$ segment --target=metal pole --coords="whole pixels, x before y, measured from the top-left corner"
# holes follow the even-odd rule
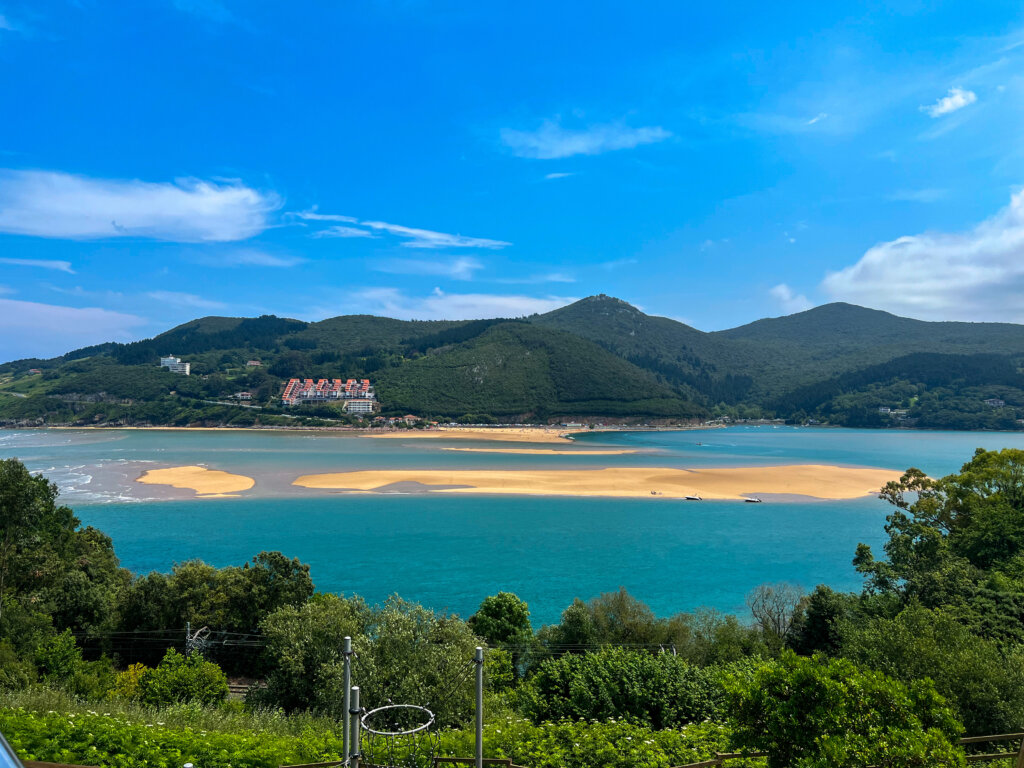
[[[344,637],[344,674],[343,713],[343,754],[346,761],[349,757],[350,721],[351,693],[351,669],[352,641],[350,636]]]
[[[351,690],[351,724],[350,753],[349,752],[350,765],[358,768],[360,761],[360,706],[359,702],[360,698],[360,690],[358,686],[354,686]]]
[[[483,768],[483,689],[484,655],[483,648],[478,646],[475,653],[476,675],[476,721],[475,764],[476,768]]]

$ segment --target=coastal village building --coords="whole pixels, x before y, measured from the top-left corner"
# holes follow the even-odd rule
[[[350,399],[345,401],[344,407],[346,412],[352,414],[369,414],[373,412],[374,401],[369,399]]]
[[[987,405],[993,407],[1002,407],[1006,405],[1005,401],[1001,399],[997,398],[992,398],[982,401]]]
[[[318,380],[293,378],[288,381],[282,395],[282,403],[287,406],[303,403],[338,401],[350,402],[356,400],[370,402],[370,409],[359,411],[347,408],[348,412],[372,412],[373,404],[376,398],[373,388],[369,380],[347,379],[322,379]]]
[[[182,374],[187,376],[190,375],[190,363],[181,361],[181,359],[173,356],[160,357],[160,366],[166,368],[173,373]]]
[[[260,367],[262,364],[260,360],[249,360],[246,364],[247,367]]]

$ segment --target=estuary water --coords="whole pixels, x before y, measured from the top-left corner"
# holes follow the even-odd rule
[[[853,501],[689,502],[656,498],[628,499],[407,494],[337,494],[298,489],[290,484],[300,474],[355,469],[665,467],[757,466],[812,463],[904,469],[913,465],[934,476],[956,471],[977,448],[1024,447],[1024,434],[855,430],[741,426],[724,429],[663,432],[586,433],[576,437],[577,448],[619,448],[637,452],[618,455],[541,455],[454,451],[449,448],[552,447],[449,439],[372,439],[336,433],[248,431],[0,430],[0,457],[15,457],[54,480],[81,520],[110,534],[123,565],[135,571],[168,570],[174,563],[197,557],[218,566],[240,564],[261,550],[278,550],[309,563],[317,588],[383,602],[392,593],[467,617],[487,594],[510,590],[529,602],[535,625],[554,622],[574,597],[588,598],[623,586],[662,615],[704,606],[743,615],[745,594],[760,582],[791,581],[809,589],[822,582],[839,589],[859,589],[860,580],[850,564],[858,541],[880,547],[887,505],[872,497]],[[192,491],[143,486],[134,481],[146,469],[196,464],[255,477],[256,488],[239,498],[197,499]]]

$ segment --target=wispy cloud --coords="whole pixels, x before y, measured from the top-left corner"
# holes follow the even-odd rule
[[[380,221],[361,221],[361,225],[376,230],[383,231],[404,239],[403,246],[413,248],[425,248],[430,249],[450,247],[469,248],[500,249],[512,245],[508,242],[478,237],[469,237],[458,234],[452,234],[408,227]]]
[[[314,238],[374,238],[377,236],[371,231],[354,227],[341,225],[336,225],[312,233],[310,236]]]
[[[134,180],[97,179],[57,172],[0,170],[0,232],[51,238],[84,239],[135,237],[181,242],[230,241],[245,239],[261,232],[268,226],[268,215],[281,205],[277,194],[255,190],[235,181],[215,182],[193,179],[180,179],[173,182],[157,183]]]
[[[611,151],[634,148],[638,146],[664,141],[672,136],[671,132],[659,126],[632,128],[620,122],[592,125],[582,129],[566,129],[556,120],[544,120],[538,130],[526,131],[507,128],[502,130],[500,135],[503,144],[519,157],[538,159],[556,159],[579,155],[596,155]]]
[[[503,278],[494,280],[493,282],[503,284],[532,284],[555,283],[572,283],[576,282],[576,278],[571,274],[559,272],[554,272],[550,273],[540,274],[517,278]]]
[[[472,280],[475,272],[483,268],[482,264],[476,259],[469,257],[463,257],[448,261],[404,259],[393,259],[374,262],[371,267],[376,271],[393,274],[424,275],[443,276],[458,280]]]
[[[937,100],[934,104],[923,106],[919,108],[933,118],[937,118],[957,111],[974,103],[977,99],[976,94],[972,91],[953,86],[949,91],[947,95]]]
[[[335,214],[319,214],[315,206],[312,210],[299,212],[288,212],[287,216],[309,221],[326,221],[350,223],[357,223],[358,219],[354,217]]]
[[[226,306],[224,303],[206,299],[194,294],[161,290],[149,292],[145,295],[149,298],[159,302],[177,307],[185,307],[205,309],[221,309]]]
[[[554,173],[549,173],[544,176],[544,180],[554,180],[566,178],[576,175],[575,173],[569,172],[552,172]]]
[[[813,304],[805,295],[796,293],[791,287],[784,283],[777,285],[770,289],[769,293],[773,299],[777,302],[784,312],[788,314],[804,311],[811,308]]]
[[[70,262],[59,260],[47,260],[16,258],[5,258],[0,258],[0,264],[6,264],[16,266],[32,267],[65,272],[71,274],[75,273]]]
[[[549,311],[573,302],[575,298],[555,296],[535,296],[488,294],[466,294],[446,293],[437,288],[428,296],[410,296],[395,288],[371,288],[352,294],[348,300],[363,312],[402,319],[475,319],[501,317],[516,318]],[[327,311],[336,315],[336,308]]]
[[[293,256],[283,256],[256,249],[244,249],[232,250],[222,254],[201,258],[202,263],[210,266],[233,267],[247,266],[284,268],[298,265],[305,262],[304,258]]]
[[[508,242],[486,238],[466,236],[400,225],[382,221],[361,221],[354,217],[335,214],[323,214],[313,211],[289,213],[285,215],[309,221],[343,222],[347,224],[331,226],[314,232],[309,235],[314,238],[375,238],[382,232],[401,239],[403,247],[427,249],[462,248],[499,249],[512,245]]]
[[[816,115],[810,119],[806,121],[806,125],[810,126],[815,124],[827,118],[829,114],[822,112]]]
[[[1013,195],[1008,206],[968,231],[960,233],[932,232],[901,237],[872,247],[854,264],[840,271],[828,274],[821,285],[833,297],[924,319],[994,320],[1024,322],[1024,306],[1019,299],[1024,293],[1024,195],[1023,191]]]
[[[4,14],[0,14],[0,31],[9,31],[13,32],[19,30],[8,19]]]
[[[0,295],[7,295],[12,294],[16,292],[12,287],[6,285],[0,284]]]
[[[606,270],[611,271],[626,266],[634,265],[638,263],[638,259],[634,258],[621,258],[600,263],[598,266]]]
[[[29,357],[48,357],[58,355],[79,347],[110,341],[129,341],[135,337],[133,329],[146,324],[146,320],[141,317],[100,308],[79,308],[0,298],[0,361]]]

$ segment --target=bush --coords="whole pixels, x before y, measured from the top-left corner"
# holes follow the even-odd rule
[[[35,663],[44,682],[62,688],[75,695],[84,699],[98,700],[105,698],[114,684],[115,674],[112,663],[107,657],[101,657],[98,661],[88,662],[83,660],[82,653],[70,631],[66,629],[63,633],[50,637],[38,646],[35,653]]]
[[[730,714],[737,746],[768,752],[768,768],[823,768],[852,765],[898,766],[902,768],[964,765],[963,751],[953,744],[964,728],[929,680],[917,681],[907,686],[878,672],[865,672],[846,659],[829,660],[819,655],[809,659],[787,652],[777,662],[764,666],[746,681],[734,680],[730,685]]]
[[[601,720],[622,718],[632,723],[660,729],[721,717],[725,692],[717,668],[697,668],[676,656],[608,647],[597,652],[567,655],[542,663],[536,673],[517,694],[521,711],[535,722],[569,719]]]
[[[140,663],[130,665],[128,669],[119,673],[110,692],[111,697],[131,701],[139,699],[142,679],[146,673],[152,670]]]
[[[0,691],[7,691],[20,690],[29,686],[36,679],[36,669],[30,661],[19,657],[11,642],[4,640],[0,642]]]
[[[227,678],[218,665],[204,660],[199,654],[185,656],[170,648],[159,665],[142,673],[138,682],[138,694],[140,701],[148,705],[158,706],[181,702],[193,702],[203,704],[212,704],[224,701],[228,693]]]

